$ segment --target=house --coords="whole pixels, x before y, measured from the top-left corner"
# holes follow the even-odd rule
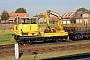
[[[75,14],[75,12],[67,12],[69,13],[64,13],[62,16],[63,20],[62,18],[63,21],[61,22],[64,24],[70,24],[70,20]],[[37,14],[33,17],[38,17],[39,19],[39,23],[47,22],[46,21],[45,14],[43,13],[39,13],[41,14]],[[58,18],[55,16],[50,15],[50,16],[49,20],[52,21],[50,20],[55,20],[55,22],[58,22]]]
[[[1,22],[4,23],[6,22],[7,23],[13,23],[14,22],[16,17],[18,16],[19,18],[23,18],[24,19],[29,18],[29,14],[27,13],[16,13],[12,11],[13,12],[8,12],[8,13],[10,17],[8,20],[4,21]]]
[[[65,24],[70,24],[70,20],[75,14],[75,12],[67,12],[69,13],[65,13],[62,15],[63,21],[62,23]]]
[[[36,15],[32,17],[36,17],[40,20],[38,20],[39,23],[43,23],[46,22],[45,14],[41,13],[40,14],[36,14]]]
[[[44,13],[39,13],[41,14],[37,14],[33,17],[38,17],[39,19],[39,23],[42,23],[46,22],[46,17]],[[49,20],[55,20],[56,23],[58,20],[58,18],[54,16],[50,16]]]
[[[8,13],[10,17],[7,21],[6,19],[6,22],[11,22],[9,23],[14,22],[15,18],[17,15],[16,16],[15,12],[11,11],[13,12],[8,12]]]
[[[76,12],[75,15],[76,20],[76,24],[83,23],[87,24],[85,23],[88,22],[86,23],[90,23],[90,15],[89,11],[84,12],[80,11],[81,12]]]

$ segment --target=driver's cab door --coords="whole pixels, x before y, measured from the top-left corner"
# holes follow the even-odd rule
[[[36,18],[30,18],[30,26],[32,31],[37,31],[38,29],[38,19]]]

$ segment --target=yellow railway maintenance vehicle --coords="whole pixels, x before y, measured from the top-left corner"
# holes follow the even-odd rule
[[[45,30],[46,31],[40,32],[39,29],[38,19],[36,18],[31,18],[24,20],[26,19],[21,19],[17,18],[16,21],[16,23],[14,25],[14,37],[17,42],[21,44],[26,44],[27,43],[31,44],[33,42],[42,42],[40,41],[44,42],[50,40],[54,41],[58,40],[62,41],[63,40],[67,40],[68,38],[68,32],[66,32],[63,30],[62,21],[62,20],[59,14],[50,10],[47,10],[45,14],[46,14],[46,20],[47,26]],[[49,15],[51,14],[57,17],[58,19],[58,26],[56,28],[52,29],[50,26],[49,19]]]
[[[21,44],[31,43],[31,42],[36,40],[36,38],[39,34],[38,23],[38,19],[36,18],[32,18],[22,19],[24,18],[21,19],[17,18],[14,25],[14,37],[17,42]]]

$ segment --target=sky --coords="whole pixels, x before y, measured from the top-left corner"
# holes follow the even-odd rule
[[[32,17],[36,15],[37,14],[44,13],[48,10],[51,10],[56,12],[60,14],[61,15],[65,13],[71,12],[75,12],[78,8],[82,8],[83,7],[89,10],[90,10],[90,0],[0,0],[0,15],[2,11],[5,10],[9,12],[15,11],[17,8],[25,8],[29,14],[30,17]]]

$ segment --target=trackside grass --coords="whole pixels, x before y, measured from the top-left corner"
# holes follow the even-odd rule
[[[12,35],[13,34],[13,30],[0,30],[0,45],[11,44],[12,44],[16,43]]]

